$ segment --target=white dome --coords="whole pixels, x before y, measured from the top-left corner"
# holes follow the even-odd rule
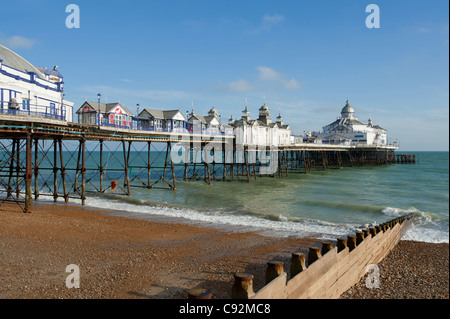
[[[346,104],[341,111],[342,118],[343,117],[352,117],[355,111],[354,110],[352,106],[350,105],[348,99]]]

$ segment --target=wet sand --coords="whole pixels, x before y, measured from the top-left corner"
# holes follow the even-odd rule
[[[283,260],[288,265],[290,254],[296,250],[306,251],[308,245],[317,240],[309,238],[273,238],[250,232],[237,232],[202,227],[181,223],[154,221],[114,216],[110,212],[58,204],[33,203],[32,214],[23,214],[16,205],[5,203],[0,209],[0,298],[13,299],[67,298],[72,299],[139,298],[162,299],[187,298],[188,289],[199,287],[209,289],[217,299],[229,299],[235,271],[244,271],[254,274],[254,291],[259,290],[264,284],[266,262],[274,258]],[[448,244],[432,244],[412,242],[402,242],[380,264],[382,289],[365,289],[364,278],[341,298],[448,298]],[[71,263],[80,267],[80,288],[66,288],[66,278],[71,274],[65,270]],[[424,292],[423,285],[427,286],[429,293]],[[412,272],[417,280],[411,281]],[[405,275],[406,263],[409,267]]]

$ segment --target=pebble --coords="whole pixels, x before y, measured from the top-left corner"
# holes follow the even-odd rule
[[[400,241],[398,245],[378,264],[380,272],[380,288],[367,288],[366,283],[366,276],[361,279],[357,284],[341,295],[341,299],[449,299],[449,244],[443,243],[438,244],[410,241]]]

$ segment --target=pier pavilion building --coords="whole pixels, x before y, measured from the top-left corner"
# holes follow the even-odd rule
[[[245,108],[240,119],[239,120],[235,120],[231,117],[228,124],[233,127],[236,138],[236,144],[242,145],[267,146],[282,146],[291,145],[291,129],[289,125],[284,124],[284,123],[280,113],[274,123],[270,117],[270,110],[264,101],[264,105],[260,107],[258,119],[251,119],[250,113],[248,110],[247,103],[245,104]]]
[[[119,103],[104,103],[87,101],[75,112],[78,116],[78,123],[83,124],[98,125],[111,126],[123,128],[131,128],[132,119],[133,113],[124,106]]]
[[[367,124],[362,123],[355,115],[355,111],[347,99],[346,105],[342,108],[340,117],[333,122],[323,127],[323,131],[314,134],[318,139],[322,139],[323,143],[338,144],[386,146],[387,144],[387,134],[386,130],[379,126],[372,123],[371,119],[369,119]]]
[[[56,66],[51,69],[38,67],[34,66],[22,57],[4,46],[0,44],[0,114],[36,116],[56,119],[68,121],[72,121],[72,115],[73,103],[65,100],[63,90],[64,84],[63,77]]]
[[[203,116],[201,115],[195,114],[193,108],[188,120],[191,125],[192,131],[196,133],[205,132],[212,134],[217,133],[223,132],[224,128],[220,120],[219,114],[214,105],[209,111],[207,116]]]
[[[187,120],[183,113],[179,110],[161,110],[151,109],[145,108],[138,116],[135,120],[137,121],[135,129],[151,130],[156,131],[181,132],[184,132],[188,130]]]

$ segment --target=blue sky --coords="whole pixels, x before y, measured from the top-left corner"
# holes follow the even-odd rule
[[[0,13],[0,42],[24,57],[34,65],[50,67],[57,65],[65,80],[66,98],[79,107],[86,99],[95,101],[97,93],[102,93],[102,101],[114,102],[119,101],[134,112],[138,102],[141,107],[190,110],[193,102],[195,113],[206,113],[212,106],[216,107],[226,123],[230,116],[240,117],[247,96],[251,116],[255,118],[265,98],[274,119],[280,112],[295,134],[318,129],[335,120],[348,97],[360,120],[366,123],[369,118],[387,130],[391,141],[399,140],[401,150],[449,150],[449,4],[447,0],[393,1],[330,0],[316,1],[194,1],[106,1],[16,0],[2,6]],[[80,9],[80,29],[66,28],[66,5],[76,3]],[[380,29],[366,28],[366,6],[373,3],[380,7]]]

